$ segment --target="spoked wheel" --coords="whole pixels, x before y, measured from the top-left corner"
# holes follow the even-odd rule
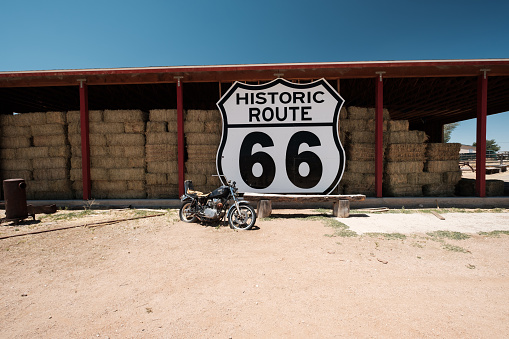
[[[196,221],[197,217],[190,211],[191,207],[191,203],[190,202],[186,202],[188,203],[183,204],[179,211],[179,216],[181,221],[188,223],[192,223]]]
[[[251,206],[247,205],[243,205],[239,207],[240,211],[235,207],[231,209],[228,215],[228,221],[231,228],[236,229],[243,230],[247,230],[251,229],[254,225],[256,220],[256,214],[254,210]]]

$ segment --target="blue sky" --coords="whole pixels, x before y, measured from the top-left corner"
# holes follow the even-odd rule
[[[304,62],[447,59],[509,58],[509,1],[494,0],[488,1],[383,1],[259,0],[255,1],[131,0],[43,1],[3,1],[0,5],[0,71],[191,65]],[[503,149],[509,150],[509,136],[505,128],[509,122],[509,113],[502,113],[488,118],[488,139],[495,139]],[[462,123],[452,134],[452,141],[470,144],[475,141],[475,120],[473,134],[470,122]]]

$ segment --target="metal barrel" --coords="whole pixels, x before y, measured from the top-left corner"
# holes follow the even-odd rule
[[[24,179],[8,179],[3,181],[4,197],[5,201],[5,205],[6,219],[24,219],[28,217],[28,214],[26,198],[26,184]]]

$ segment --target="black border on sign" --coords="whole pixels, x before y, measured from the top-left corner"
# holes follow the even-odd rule
[[[340,160],[340,164],[336,177],[331,185],[324,191],[321,194],[329,195],[338,185],[344,172],[345,166],[345,152],[340,140],[338,132],[339,113],[345,101],[332,87],[324,78],[308,83],[302,84],[294,83],[282,78],[278,78],[270,82],[264,84],[256,85],[246,84],[236,81],[220,99],[216,104],[220,111],[222,118],[222,135],[220,145],[217,152],[216,159],[216,169],[220,179],[225,185],[221,160],[228,133],[228,128],[233,128],[228,123],[226,112],[224,108],[224,104],[238,88],[256,90],[264,90],[275,86],[279,84],[283,84],[288,87],[296,89],[307,89],[323,85],[326,90],[337,100],[337,102],[333,116],[332,128],[333,138],[338,150]],[[262,126],[268,127],[266,123]],[[319,123],[311,125],[321,125]],[[288,192],[278,192],[283,194]],[[236,127],[245,127],[241,125]],[[308,194],[317,194],[316,192]]]

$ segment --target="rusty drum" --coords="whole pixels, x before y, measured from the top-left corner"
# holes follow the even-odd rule
[[[4,196],[5,204],[6,220],[20,220],[24,219],[28,217],[27,203],[26,198],[26,184],[24,179],[8,179],[3,181]]]

